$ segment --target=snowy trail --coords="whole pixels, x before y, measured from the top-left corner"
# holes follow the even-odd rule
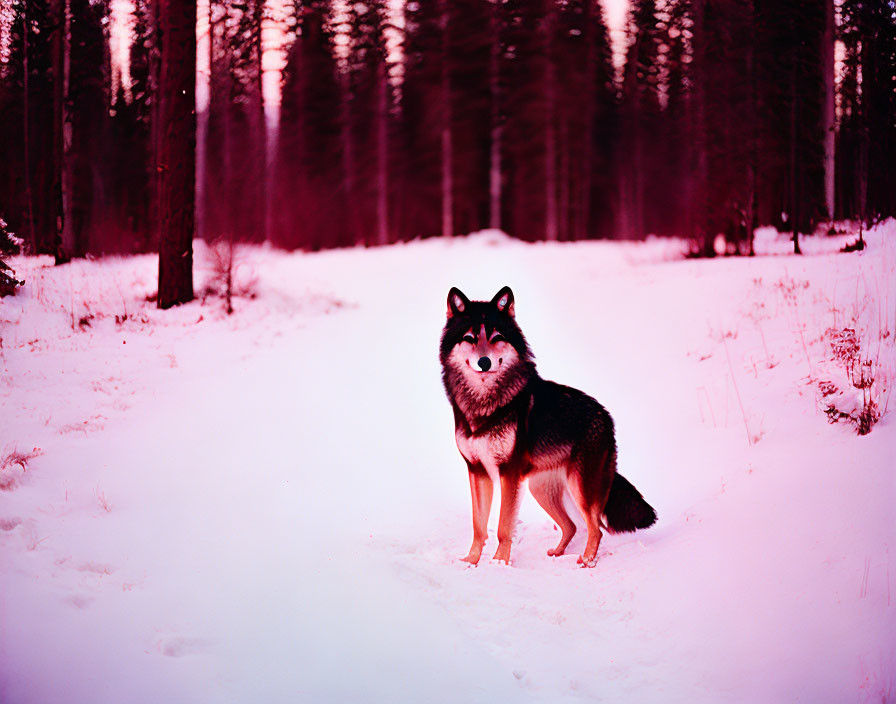
[[[826,287],[836,265],[817,259],[661,263],[662,251],[641,262],[643,248],[601,244],[540,247],[478,239],[298,257],[259,252],[257,265],[266,287],[242,327],[160,327],[128,336],[132,358],[113,358],[121,331],[97,326],[90,351],[62,355],[70,375],[52,393],[70,394],[74,410],[95,400],[77,397],[77,382],[114,371],[131,394],[95,431],[50,433],[31,417],[52,412],[52,401],[29,397],[41,383],[17,348],[7,361],[26,380],[3,393],[4,410],[27,402],[36,408],[13,427],[44,450],[19,488],[3,495],[0,519],[22,521],[1,533],[0,692],[3,702],[206,701],[690,701],[861,701],[893,690],[894,606],[889,605],[896,485],[890,468],[896,427],[889,416],[867,439],[824,423],[801,390],[797,344],[770,312],[765,333],[781,364],[751,380],[750,364],[762,345],[739,308],[762,276],[770,283],[786,274]],[[583,388],[609,407],[617,422],[621,470],[659,511],[660,523],[648,533],[605,537],[596,570],[574,567],[584,535],[576,535],[569,555],[551,561],[544,552],[555,540],[552,524],[529,497],[525,498],[512,569],[488,564],[469,570],[456,560],[469,545],[468,489],[441,386],[436,352],[447,288],[455,284],[474,297],[489,297],[505,282],[515,289],[519,318],[545,377]],[[308,289],[343,301],[326,315],[292,311]],[[740,386],[758,444],[749,447],[730,381],[732,371]],[[252,318],[273,300],[278,311]],[[837,276],[855,277],[851,262]]]
[[[381,507],[371,498],[386,495],[382,484],[393,480],[372,474],[368,462],[378,448],[338,436],[337,429],[352,430],[340,407],[327,407],[332,388],[309,388],[302,376],[320,362],[320,347],[289,341],[217,379],[184,373],[183,384],[112,430],[112,443],[68,442],[67,462],[71,466],[98,466],[109,456],[125,460],[95,476],[113,506],[109,515],[85,517],[83,526],[67,521],[66,536],[51,535],[55,550],[100,553],[106,562],[96,568],[112,577],[131,561],[143,574],[137,587],[113,596],[115,613],[96,620],[83,618],[94,597],[71,595],[65,605],[80,607],[58,610],[51,631],[72,629],[66,646],[45,649],[52,637],[33,639],[31,625],[45,623],[46,602],[59,594],[29,595],[34,586],[24,579],[4,594],[5,605],[33,605],[10,617],[6,645],[29,643],[35,648],[9,647],[10,660],[23,660],[20,683],[9,684],[8,701],[292,701],[298,694],[309,701],[340,700],[395,701],[410,690],[428,690],[427,701],[481,700],[483,691],[513,694],[512,684],[488,668],[489,656],[465,640],[446,614],[376,563],[384,558],[368,552],[370,526],[401,505]],[[128,673],[129,660],[145,648],[159,657],[147,673]],[[328,354],[329,363],[351,370],[352,358]],[[164,656],[189,659],[190,667],[165,666]],[[104,676],[105,694],[83,670]],[[144,641],[136,650],[131,638],[142,632]],[[130,493],[133,503],[118,503]],[[44,676],[61,670],[59,679]],[[206,677],[197,679],[197,664]],[[347,388],[358,388],[359,376]],[[105,524],[97,535],[97,520]]]

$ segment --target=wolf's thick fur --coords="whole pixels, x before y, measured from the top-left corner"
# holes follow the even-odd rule
[[[600,403],[580,391],[542,379],[536,371],[533,355],[515,319],[513,292],[506,286],[490,302],[471,301],[455,287],[448,294],[448,317],[441,339],[440,354],[445,389],[454,411],[456,442],[468,468],[473,507],[473,542],[465,561],[477,565],[487,536],[487,524],[495,480],[501,484],[501,503],[495,559],[509,563],[513,532],[518,513],[521,483],[527,478],[532,495],[562,530],[560,543],[547,554],[562,555],[577,530],[562,501],[568,491],[587,525],[588,540],[579,561],[585,566],[594,566],[603,526],[611,532],[626,532],[648,527],[656,521],[656,512],[624,477],[615,472],[617,454],[612,417]]]

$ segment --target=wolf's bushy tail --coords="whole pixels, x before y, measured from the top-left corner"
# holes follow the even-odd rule
[[[621,474],[615,473],[604,512],[608,529],[612,532],[632,532],[638,529],[646,528],[654,524],[657,519],[656,511],[645,501],[639,491],[626,479]]]

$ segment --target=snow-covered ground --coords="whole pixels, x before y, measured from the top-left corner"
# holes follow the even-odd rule
[[[858,361],[873,359],[875,398],[883,409],[896,364],[896,222],[870,233],[868,251],[836,255],[843,238],[806,241],[807,255],[683,261],[678,242],[523,244],[494,233],[366,250],[291,255],[259,247],[243,251],[236,278],[257,295],[238,298],[231,318],[215,297],[162,313],[151,304],[157,265],[153,256],[80,262],[55,269],[47,259],[16,259],[13,266],[28,283],[20,295],[0,301],[0,509],[0,699],[4,704],[68,702],[557,702],[893,702],[896,696],[896,396],[872,433],[860,437],[847,419],[831,426],[824,412],[832,399],[849,411],[862,401],[830,345],[835,331],[854,329]],[[546,377],[581,388],[599,399],[616,418],[621,470],[659,511],[659,524],[636,534],[604,537],[595,570],[577,568],[584,530],[561,559],[545,555],[557,540],[554,525],[529,496],[525,498],[511,567],[460,563],[471,539],[468,482],[440,381],[437,347],[450,285],[474,298],[489,298],[505,283],[514,287],[518,319]],[[208,252],[197,243],[197,289],[210,278]],[[789,248],[767,236],[758,245],[768,254]]]

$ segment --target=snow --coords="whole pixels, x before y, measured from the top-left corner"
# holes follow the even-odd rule
[[[866,235],[870,248],[859,254],[836,254],[846,237],[806,239],[803,257],[784,256],[786,238],[763,235],[756,259],[682,260],[680,242],[524,244],[492,231],[450,241],[432,240],[378,249],[289,254],[262,247],[242,249],[235,278],[243,291],[230,318],[215,296],[164,313],[154,309],[155,257],[113,258],[54,267],[47,258],[14,258],[11,264],[27,284],[17,297],[0,300],[0,460],[13,451],[29,459],[3,468],[0,495],[0,702],[56,702],[535,701],[790,702],[893,701],[896,696],[896,422],[891,411],[864,437],[849,423],[828,424],[820,381],[855,395],[833,355],[827,330],[853,329],[865,356],[874,356],[882,409],[896,368],[896,223],[889,221]],[[462,564],[471,536],[468,482],[441,385],[437,351],[448,289],[454,284],[472,298],[489,299],[506,283],[514,289],[517,318],[536,354],[542,376],[583,389],[603,402],[616,419],[621,471],[659,512],[660,522],[650,530],[604,538],[594,570],[575,565],[586,535],[581,529],[563,558],[545,555],[558,539],[553,524],[529,495],[524,499],[511,566]],[[197,291],[214,279],[211,253],[197,242]],[[495,549],[496,495],[486,553]]]

